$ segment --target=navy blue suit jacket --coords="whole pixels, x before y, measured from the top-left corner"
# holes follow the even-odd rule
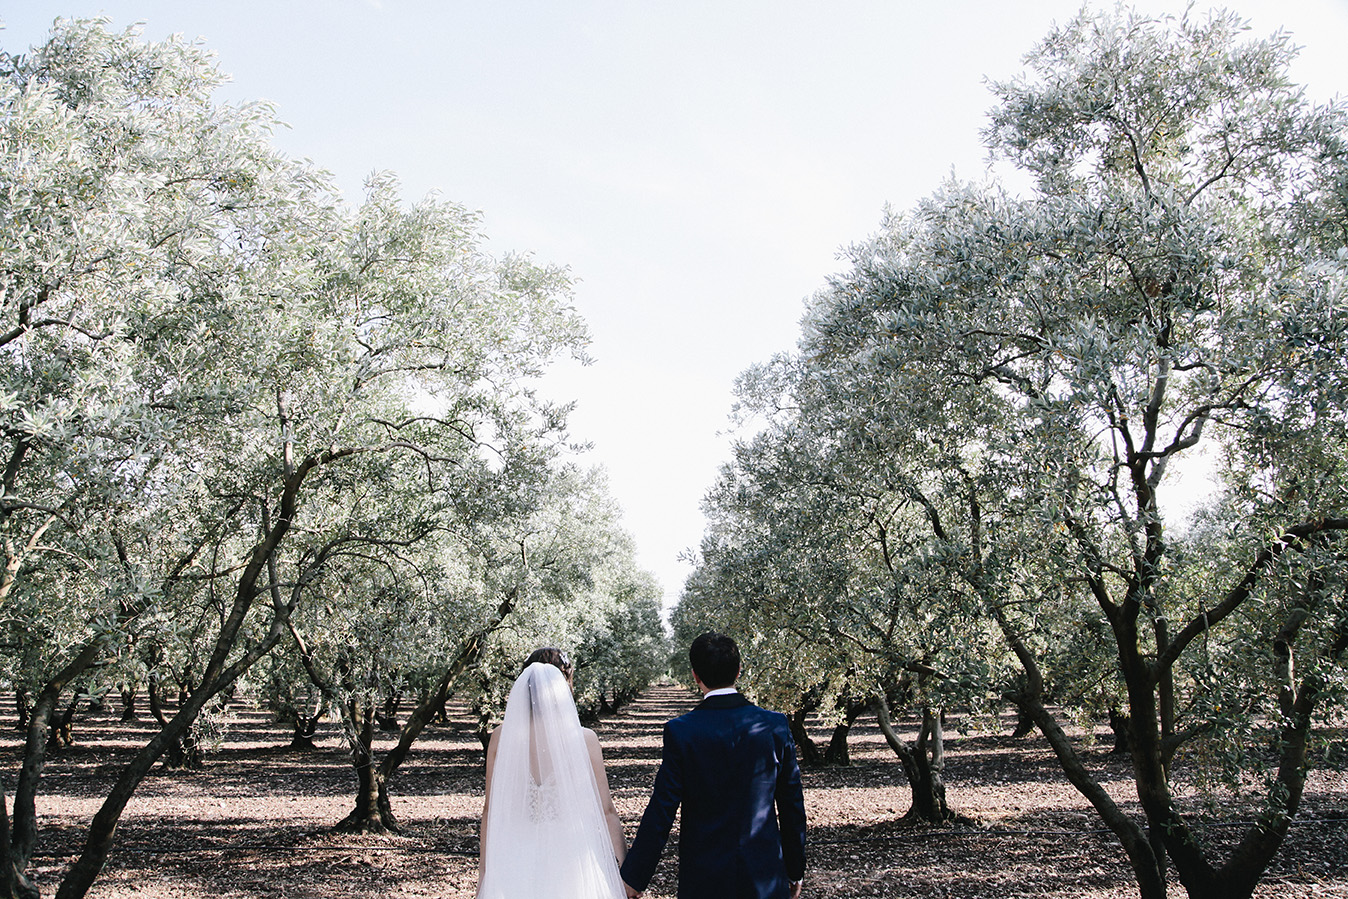
[[[681,807],[678,899],[778,899],[789,895],[789,881],[802,879],[805,865],[805,815],[800,772],[786,716],[753,706],[738,693],[705,698],[694,710],[665,724],[662,757],[653,792],[621,871],[624,881],[638,890],[646,890],[669,834],[677,810]]]

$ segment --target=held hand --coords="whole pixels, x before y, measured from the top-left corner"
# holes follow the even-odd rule
[[[623,885],[628,899],[639,899],[642,895],[641,891],[635,889],[623,881]]]
[[[794,881],[789,885],[791,886],[790,899],[799,899],[803,885],[803,879],[800,881]]]

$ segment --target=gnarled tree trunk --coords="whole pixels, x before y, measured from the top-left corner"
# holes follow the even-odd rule
[[[844,720],[835,726],[824,755],[824,764],[828,766],[850,766],[850,753],[848,741],[851,729],[855,722],[869,707],[866,702],[850,702],[840,703],[844,713]]]
[[[345,705],[349,739],[357,783],[355,808],[333,828],[336,832],[359,833],[374,833],[399,832],[398,824],[392,812],[386,788],[386,781],[374,763],[373,744],[377,716],[373,702],[356,696]]]
[[[24,686],[20,685],[15,687],[16,713],[16,728],[21,731],[26,731],[31,708],[28,691]]]
[[[823,754],[808,733],[805,727],[805,720],[811,710],[808,706],[795,711],[789,718],[790,729],[797,748],[797,753],[800,763],[808,767],[820,767],[823,763]]]
[[[922,723],[916,741],[912,744],[905,743],[893,727],[887,698],[878,694],[871,702],[881,730],[890,747],[900,759],[909,782],[911,794],[911,806],[904,818],[931,823],[945,823],[958,818],[947,805],[943,775],[943,729],[939,711],[924,706]]]
[[[48,736],[48,750],[53,751],[71,745],[73,741],[73,720],[81,699],[77,689],[68,706],[58,715],[54,716],[49,725]]]
[[[355,696],[345,705],[347,734],[352,747],[352,758],[357,778],[356,807],[335,828],[341,831],[374,832],[399,832],[399,827],[391,808],[387,785],[420,734],[446,702],[452,686],[468,667],[480,658],[487,636],[499,626],[513,608],[515,595],[512,591],[499,605],[493,622],[466,640],[455,658],[448,663],[436,687],[411,713],[401,731],[399,741],[375,768],[373,754],[373,734],[376,717],[372,701],[366,702]],[[321,675],[301,636],[291,628],[306,669],[320,690],[332,691],[332,687]]]
[[[1128,755],[1130,751],[1129,731],[1130,725],[1129,715],[1115,708],[1111,708],[1109,712],[1109,723],[1114,736],[1114,744],[1111,750],[1110,755]]]
[[[137,721],[138,717],[136,706],[137,686],[134,682],[123,686],[120,691],[122,710],[120,720],[125,723]]]
[[[10,825],[8,802],[3,786],[3,781],[0,781],[0,865],[0,899],[38,899],[39,893],[35,885],[27,878],[26,871],[28,859],[14,843]]]
[[[317,705],[311,715],[301,712],[297,709],[295,717],[293,736],[288,748],[302,750],[311,750],[315,748],[314,740],[319,724],[329,708],[329,700],[325,692],[319,691],[319,695],[316,701]]]
[[[289,603],[281,600],[274,571],[274,554],[295,518],[295,500],[305,476],[315,467],[338,456],[333,450],[319,457],[310,457],[288,477],[276,523],[272,525],[268,508],[263,508],[263,538],[254,545],[249,560],[239,578],[233,600],[218,632],[213,651],[198,685],[173,716],[125,766],[91,822],[81,854],[69,868],[56,894],[56,899],[83,899],[101,870],[112,847],[120,815],[141,782],[170,745],[188,731],[207,702],[231,686],[279,641],[309,577],[322,567],[320,556],[293,587]],[[272,570],[273,617],[264,635],[230,661],[240,642],[240,632],[256,598],[264,594],[257,581],[270,566]]]
[[[1011,735],[1013,739],[1020,739],[1026,737],[1035,730],[1035,724],[1033,718],[1026,714],[1023,708],[1017,707],[1017,721]]]
[[[400,727],[397,719],[402,700],[402,690],[394,690],[385,699],[382,710],[375,713],[379,729],[385,732],[399,731]]]
[[[1016,704],[1021,714],[1033,720],[1053,750],[1065,775],[1075,788],[1090,802],[1106,825],[1115,835],[1124,850],[1137,882],[1140,899],[1166,899],[1165,857],[1163,851],[1138,824],[1126,814],[1086,768],[1071,741],[1044,705],[1044,678],[1035,656],[999,605],[990,602],[989,610],[1022,667],[1024,678],[1019,690],[1007,697]]]
[[[83,645],[79,653],[45,684],[29,712],[22,763],[16,786],[12,815],[6,810],[3,827],[4,840],[0,847],[4,854],[4,866],[0,881],[13,897],[35,898],[38,894],[26,873],[37,838],[36,798],[49,744],[49,727],[52,715],[64,689],[95,662],[102,651],[102,640],[94,639]]]

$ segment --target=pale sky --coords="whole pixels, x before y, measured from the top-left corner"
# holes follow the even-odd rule
[[[906,210],[948,176],[981,179],[986,163],[979,132],[992,99],[984,78],[1007,79],[1023,71],[1022,58],[1051,26],[1076,14],[1078,0],[904,0],[819,3],[725,0],[532,2],[357,0],[118,0],[0,0],[0,47],[16,53],[42,40],[55,17],[107,15],[116,29],[140,22],[150,40],[176,33],[203,40],[233,77],[221,100],[271,100],[288,128],[275,135],[276,146],[332,171],[349,202],[358,203],[365,176],[378,169],[397,173],[410,200],[432,191],[481,212],[491,252],[520,251],[569,268],[578,280],[575,301],[593,331],[592,367],[555,372],[548,380],[554,398],[579,400],[571,431],[596,446],[587,460],[605,467],[644,566],[657,576],[672,604],[691,568],[678,557],[698,545],[704,527],[699,503],[728,454],[726,430],[736,374],[794,345],[803,303],[840,266],[838,250],[876,231],[885,205]],[[1237,0],[1226,5],[1250,20],[1256,36],[1285,27],[1304,50],[1292,72],[1315,100],[1348,95],[1348,0]],[[1142,11],[1182,13],[1185,3],[1141,0]]]

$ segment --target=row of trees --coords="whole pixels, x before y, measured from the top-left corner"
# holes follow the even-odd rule
[[[1232,14],[1157,20],[1126,11],[1081,16],[1053,30],[1028,58],[1031,75],[999,85],[984,138],[992,155],[1031,176],[1034,188],[1016,196],[994,184],[949,183],[848,252],[849,266],[809,303],[797,349],[743,373],[737,391],[746,432],[705,503],[710,522],[698,565],[673,616],[677,639],[717,622],[749,643],[751,687],[797,717],[818,709],[840,726],[871,709],[913,784],[913,815],[944,820],[942,713],[956,705],[977,711],[1010,701],[1051,745],[1066,775],[1118,838],[1145,899],[1164,896],[1170,866],[1191,897],[1248,897],[1282,842],[1302,797],[1317,723],[1342,722],[1348,696],[1348,258],[1348,122],[1342,105],[1313,106],[1286,76],[1294,51],[1286,35],[1250,41]],[[1073,717],[1097,718],[1112,708],[1131,755],[1136,812],[1108,795],[1064,729]],[[1253,822],[1225,849],[1207,843],[1200,821],[1220,809]],[[903,740],[889,722],[896,708],[919,715],[918,736]]]
[[[341,203],[324,172],[274,151],[270,108],[213,102],[221,74],[200,46],[109,32],[101,21],[59,23],[46,44],[23,55],[0,54],[0,527],[5,566],[0,577],[0,679],[24,697],[26,727],[21,769],[0,787],[0,897],[37,896],[26,872],[38,835],[36,807],[50,726],[65,697],[146,688],[161,726],[119,773],[56,895],[84,896],[111,850],[118,818],[142,778],[161,758],[188,759],[198,718],[242,686],[298,710],[300,697],[318,697],[343,723],[361,782],[351,827],[394,826],[386,784],[409,748],[468,670],[489,687],[539,641],[585,649],[580,691],[591,703],[627,696],[666,661],[655,584],[638,568],[602,478],[567,463],[566,408],[542,401],[534,387],[552,359],[584,355],[587,328],[571,306],[568,273],[521,257],[492,258],[482,250],[476,215],[450,202],[405,203],[392,177],[374,177],[358,209]],[[405,696],[412,702],[395,750],[375,764],[370,737],[376,714]]]

